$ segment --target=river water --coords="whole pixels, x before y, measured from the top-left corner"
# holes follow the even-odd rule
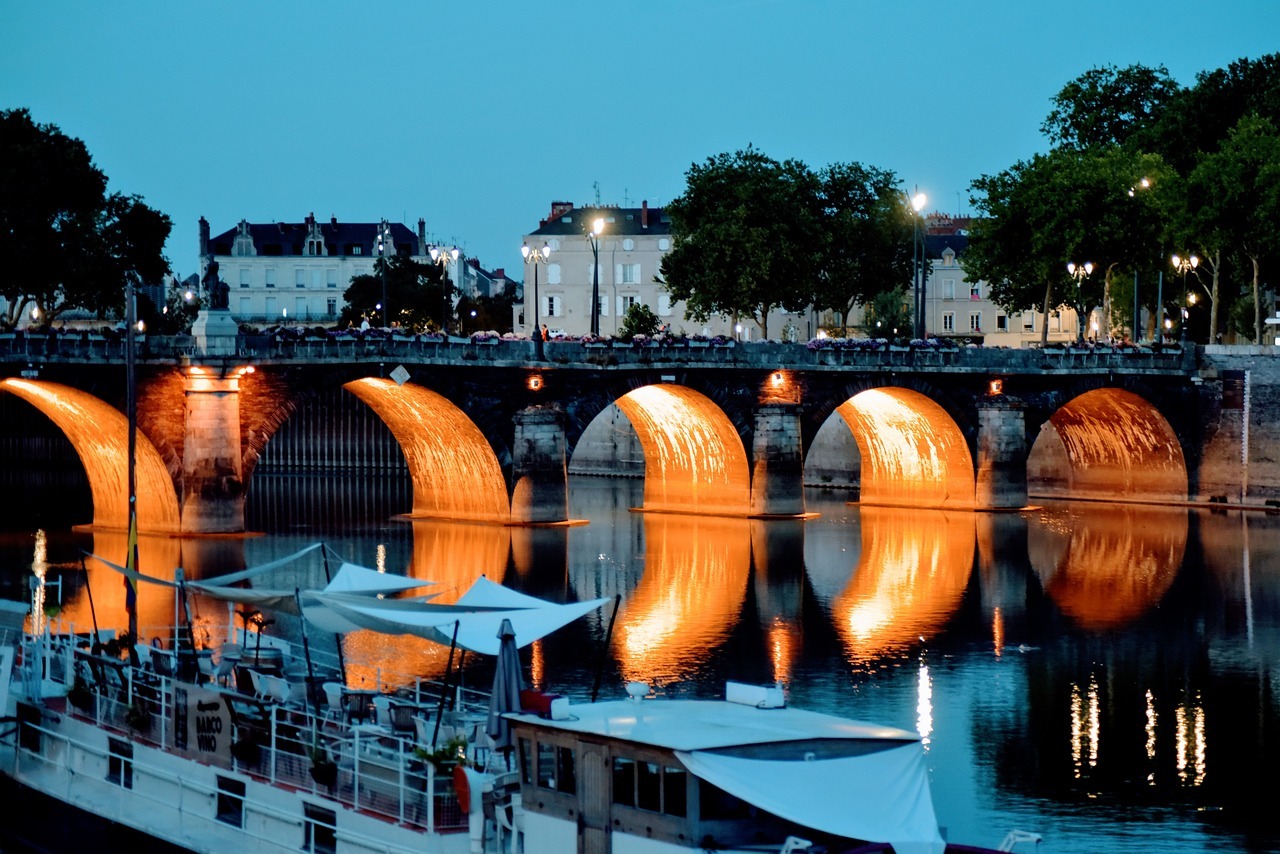
[[[813,519],[766,521],[639,513],[643,483],[633,479],[570,478],[571,526],[529,529],[389,519],[409,504],[408,485],[258,475],[249,507],[250,526],[265,535],[200,541],[142,538],[142,569],[178,566],[197,577],[256,565],[320,540],[351,561],[432,580],[447,602],[480,574],[558,602],[608,596],[611,605],[523,650],[526,676],[543,688],[579,699],[621,695],[624,681],[646,680],[662,695],[715,697],[725,680],[784,684],[794,705],[915,729],[924,737],[937,811],[951,840],[994,846],[1013,828],[1039,833],[1042,853],[1280,851],[1276,799],[1280,714],[1273,668],[1280,657],[1280,515],[1258,512],[1054,502],[1021,513],[981,514],[858,508],[844,492],[811,490],[806,497]],[[0,538],[5,596],[22,598],[33,558],[42,557],[62,584],[63,615],[115,625],[123,593],[118,576],[80,571],[79,548],[123,560],[121,535],[71,530],[90,515],[84,488],[32,483]],[[421,640],[350,636],[344,645],[350,681],[386,681],[393,667],[436,677],[446,668],[445,650]],[[224,607],[196,602],[196,634],[227,618]],[[489,662],[467,658],[463,681],[482,688]],[[171,603],[161,598],[143,609],[162,621]],[[284,617],[268,631],[292,637],[297,630]]]

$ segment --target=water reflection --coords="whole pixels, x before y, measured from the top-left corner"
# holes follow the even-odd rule
[[[1103,508],[1057,507],[1042,514],[1043,524],[1030,528],[1028,550],[1033,571],[1060,610],[1091,631],[1126,624],[1158,604],[1179,572],[1188,536],[1188,511],[1184,508],[1142,507],[1116,505]]]

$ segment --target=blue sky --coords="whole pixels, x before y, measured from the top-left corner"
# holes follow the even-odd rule
[[[968,183],[1046,148],[1039,127],[1061,85],[1095,65],[1162,64],[1185,86],[1200,71],[1280,50],[1280,0],[1189,2],[831,2],[763,0],[620,3],[238,2],[0,2],[0,109],[28,107],[36,120],[83,139],[115,191],[140,194],[175,222],[167,254],[180,275],[196,271],[199,216],[217,233],[240,221],[301,221],[308,213],[350,221],[426,221],[429,236],[520,278],[520,239],[547,214],[551,200],[658,206],[681,194],[689,165],[751,144],[776,159],[797,158],[814,167],[851,160],[888,169],[929,196],[929,210],[969,213]]]

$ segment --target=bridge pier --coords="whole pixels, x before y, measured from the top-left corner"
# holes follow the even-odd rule
[[[513,466],[513,489],[510,520],[515,524],[550,524],[568,521],[568,486],[564,413],[557,408],[536,406],[517,411],[514,420]]]
[[[1020,402],[1002,395],[998,395],[978,403],[978,429],[975,480],[975,509],[982,510],[1014,509],[1027,506],[1027,491],[1026,464],[1028,452],[1026,445],[1024,407]]]
[[[244,489],[241,458],[239,388],[239,376],[217,377],[207,373],[188,373],[185,378],[185,435],[183,459],[183,484],[181,506],[181,528],[184,533],[235,533],[244,531]]]
[[[765,403],[755,409],[753,437],[753,460],[749,511],[751,516],[795,516],[805,513],[803,485],[803,453],[801,439],[801,406],[791,403]]]

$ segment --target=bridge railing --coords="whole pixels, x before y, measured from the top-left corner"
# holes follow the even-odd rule
[[[1196,347],[1067,347],[1042,349],[814,346],[801,343],[765,342],[730,342],[725,344],[691,341],[661,344],[585,343],[577,341],[550,341],[545,343],[543,365],[598,369],[658,366],[718,366],[748,368],[869,369],[888,367],[925,371],[1000,373],[1115,370],[1187,373],[1197,369]],[[517,339],[478,341],[462,338],[437,339],[429,336],[356,337],[264,335],[239,335],[235,356],[259,363],[371,362],[393,360],[409,362],[535,364],[533,341]],[[36,364],[66,362],[120,363],[125,357],[124,337],[81,332],[54,334],[0,332],[0,362]],[[140,359],[159,362],[202,359],[203,354],[192,336],[138,335],[136,346]]]

